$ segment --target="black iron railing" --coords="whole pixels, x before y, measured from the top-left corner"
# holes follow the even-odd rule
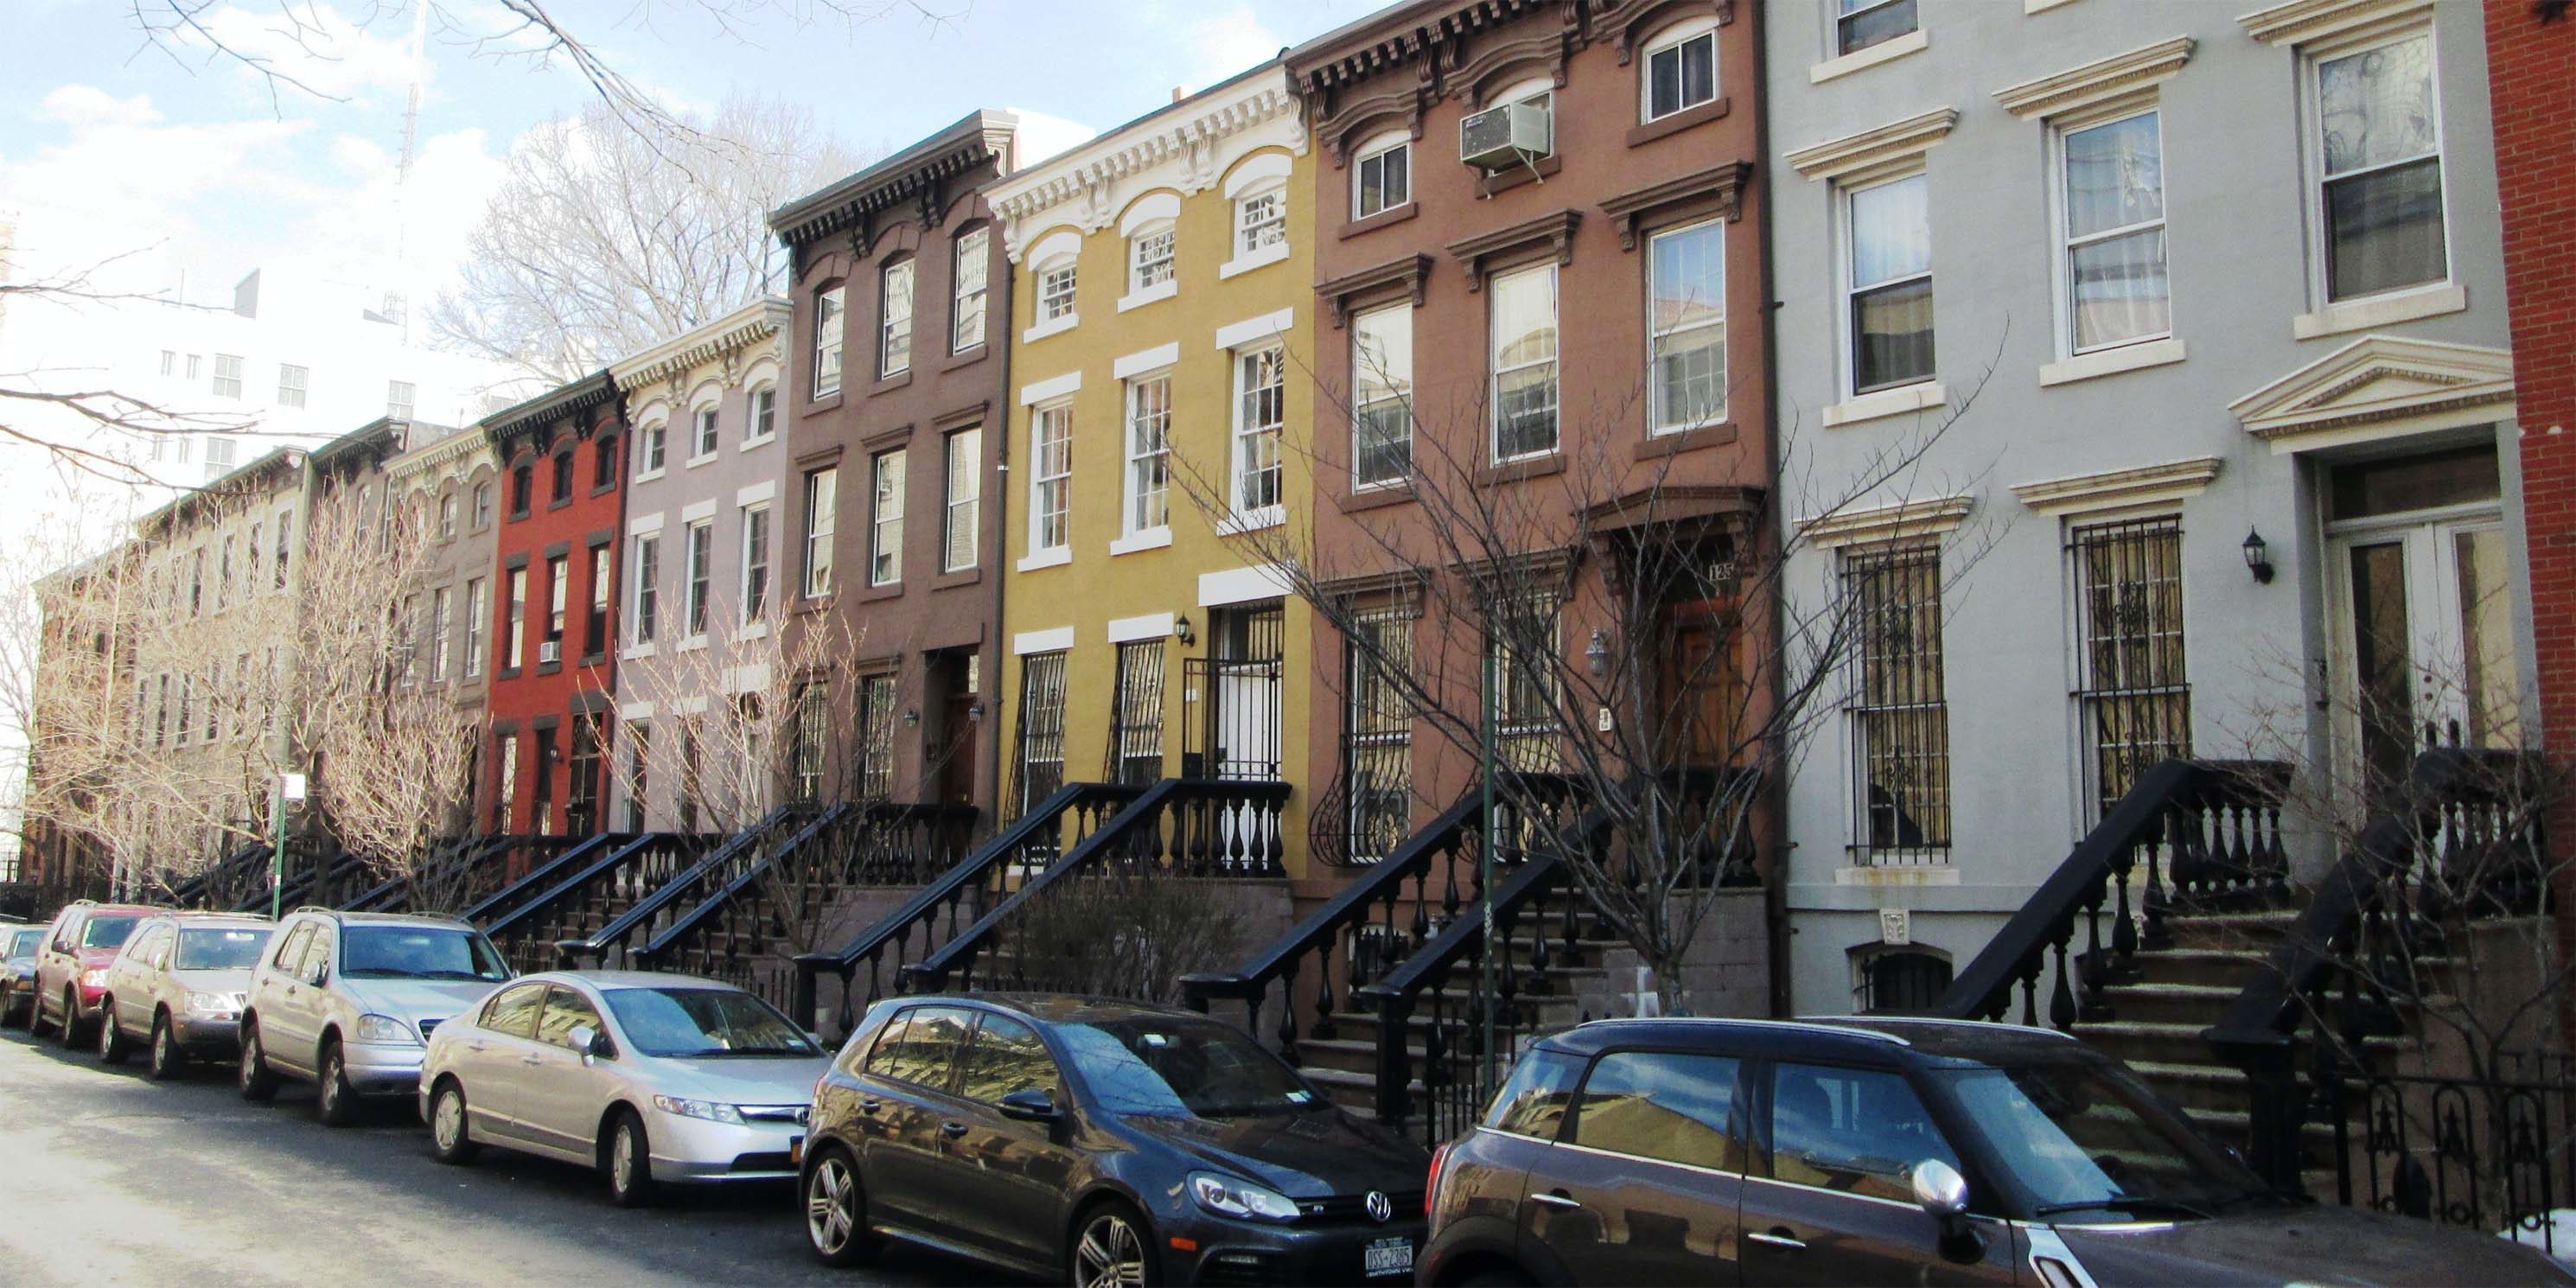
[[[531,866],[520,877],[469,903],[458,916],[471,924],[484,927],[555,888],[567,876],[597,861],[601,856],[636,839],[633,834],[603,833],[581,838]],[[495,856],[504,872],[512,854],[523,852],[525,845],[540,838],[521,835],[495,838],[505,843]]]
[[[710,839],[700,834],[650,833],[616,838],[586,863],[565,872],[550,886],[479,924],[514,967],[522,972],[556,968],[562,959],[557,944],[566,939],[583,939],[690,867],[706,849]]]
[[[265,889],[265,876],[274,856],[273,842],[259,841],[244,844],[170,888],[169,903],[182,909],[230,906],[242,890],[255,883]]]
[[[780,806],[757,821],[729,835],[702,856],[586,933],[561,936],[554,945],[563,968],[570,969],[588,965],[616,968],[631,966],[634,953],[677,919],[698,906],[699,902],[748,870],[759,858],[767,845],[807,814],[806,806]]]

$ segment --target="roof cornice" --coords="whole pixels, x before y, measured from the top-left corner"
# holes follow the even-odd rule
[[[523,402],[487,418],[484,425],[487,435],[496,446],[506,446],[519,438],[534,434],[556,419],[578,415],[613,399],[619,390],[608,370],[603,369]]]
[[[905,199],[935,199],[941,181],[994,161],[1007,164],[1019,119],[1009,112],[978,110],[939,132],[825,188],[776,208],[768,218],[773,231],[792,247],[803,247],[831,234],[857,225],[875,213],[893,207]]]
[[[393,478],[406,479],[431,472],[478,455],[488,455],[491,439],[483,425],[469,427],[396,457],[386,465],[386,473]]]
[[[1550,0],[1415,0],[1366,17],[1290,49],[1285,58],[1302,90],[1309,92],[1333,91],[1408,66],[1444,43],[1547,8]]]
[[[790,322],[788,301],[773,296],[760,298],[727,315],[609,366],[609,374],[622,389],[635,390],[663,378],[674,376],[785,333]]]
[[[986,201],[1012,232],[1005,237],[1014,258],[1019,252],[1016,231],[1045,215],[1069,207],[1071,220],[1093,233],[1117,216],[1112,195],[1120,182],[1166,168],[1174,169],[1173,186],[1188,196],[1209,188],[1222,176],[1218,144],[1272,123],[1285,123],[1276,141],[1303,156],[1308,142],[1299,98],[1292,92],[1284,63],[1276,62],[1201,92],[1030,168],[986,186]]]

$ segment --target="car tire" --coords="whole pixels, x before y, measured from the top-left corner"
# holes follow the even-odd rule
[[[317,1063],[317,1114],[321,1122],[330,1127],[346,1127],[355,1123],[359,1114],[359,1096],[348,1082],[342,1045],[336,1037],[326,1038]]]
[[[1089,1288],[1093,1285],[1159,1284],[1163,1281],[1151,1228],[1143,1214],[1123,1201],[1107,1200],[1086,1209],[1076,1223],[1066,1249],[1065,1265],[1076,1288]]]
[[[647,1206],[653,1198],[649,1142],[642,1120],[632,1109],[620,1111],[611,1118],[607,1134],[599,1143],[599,1151],[607,1178],[612,1202],[621,1207],[634,1208]]]
[[[1532,1288],[1534,1281],[1524,1274],[1510,1268],[1498,1266],[1487,1266],[1458,1281],[1459,1288]]]
[[[245,1023],[242,1031],[237,1082],[237,1090],[243,1100],[255,1103],[268,1103],[277,1094],[280,1077],[265,1061],[257,1023]]]
[[[860,1264],[872,1255],[878,1243],[867,1229],[865,1201],[854,1158],[838,1146],[828,1146],[817,1153],[805,1174],[801,1185],[809,1247],[824,1265],[844,1269]]]
[[[66,1049],[77,1050],[80,1045],[80,1030],[76,995],[67,986],[62,996],[60,1022],[56,1032],[57,1041]]]
[[[20,999],[14,989],[0,987],[0,1028],[11,1028],[20,1027],[16,1017]],[[28,1025],[32,1026],[32,1018]]]
[[[434,1156],[442,1163],[460,1165],[471,1163],[479,1153],[479,1144],[470,1138],[466,1099],[459,1082],[451,1077],[441,1079],[432,1095],[430,1118]]]
[[[98,1039],[95,1049],[101,1063],[110,1066],[123,1065],[131,1051],[131,1046],[114,1020],[113,998],[103,997]]]
[[[166,1012],[156,1012],[149,1041],[147,1068],[149,1077],[155,1081],[173,1081],[185,1071],[186,1056],[179,1044]]]

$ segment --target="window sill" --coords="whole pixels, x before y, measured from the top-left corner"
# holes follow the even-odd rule
[[[1545,454],[1530,456],[1499,463],[1479,466],[1474,472],[1474,481],[1480,484],[1509,483],[1559,474],[1565,469],[1566,461],[1561,451],[1553,451]]]
[[[1823,427],[1829,428],[1892,416],[1918,412],[1927,408],[1947,405],[1946,389],[1937,381],[1927,381],[1858,396],[1823,409],[1820,418]]]
[[[684,468],[693,469],[718,460],[721,452],[711,452],[705,454],[693,456],[684,461]]]
[[[802,416],[812,416],[835,410],[843,404],[843,394],[837,387],[828,393],[817,394],[800,408],[798,414]]]
[[[1179,291],[1176,277],[1157,284],[1129,292],[1117,301],[1116,310],[1122,313],[1156,302],[1175,297]]]
[[[737,450],[743,452],[751,451],[770,444],[776,441],[776,436],[774,432],[772,434],[746,438],[739,443]]]
[[[1022,343],[1029,343],[1076,328],[1079,321],[1078,310],[1057,318],[1035,323],[1023,332]]]
[[[535,674],[542,677],[560,673],[563,669],[563,664],[559,662],[541,662],[536,667]]]
[[[1069,565],[1073,559],[1070,544],[1038,552],[1017,561],[1015,565],[1016,571],[1024,573],[1050,568]]]
[[[520,678],[522,671],[519,667],[505,667],[496,671],[494,679],[499,680],[511,680]]]
[[[869,586],[853,595],[854,602],[861,603],[877,602],[902,597],[905,587],[900,579],[892,582]]]
[[[1732,421],[1723,421],[1675,431],[1651,432],[1648,437],[1633,445],[1633,459],[1641,462],[1668,457],[1684,452],[1734,443],[1741,437],[1738,427]]]
[[[1215,527],[1216,534],[1221,537],[1235,536],[1285,525],[1286,518],[1284,505],[1270,505],[1253,510],[1234,513],[1219,521]]]
[[[1337,509],[1346,514],[1366,511],[1415,501],[1417,496],[1411,481],[1407,481],[1367,486],[1337,500]]]
[[[764,620],[755,620],[743,626],[733,634],[732,639],[737,642],[765,639],[769,637],[770,631],[768,622]]]
[[[952,354],[944,360],[939,369],[943,372],[959,369],[981,362],[988,356],[989,346],[979,343],[965,351]]]
[[[1888,62],[1924,50],[1928,45],[1928,34],[1919,27],[1913,31],[1866,48],[1812,65],[1810,69],[1811,83],[1821,83]]]
[[[658,480],[664,478],[666,473],[666,469],[654,469],[647,471],[643,471],[634,476],[632,481],[639,484]]]
[[[913,373],[910,367],[885,377],[877,381],[868,388],[866,396],[873,397],[906,387],[912,382]]]
[[[1556,176],[1562,167],[1561,156],[1551,153],[1530,165],[1518,166],[1499,172],[1480,175],[1477,180],[1480,197],[1489,198],[1498,193]]]
[[[658,646],[653,643],[646,643],[621,650],[619,655],[622,660],[632,661],[652,658],[658,655]]]
[[[523,521],[530,517],[530,512],[524,508],[510,512],[507,517],[507,521],[512,522]]]
[[[1290,244],[1284,240],[1242,254],[1218,267],[1218,276],[1222,280],[1269,265],[1286,261],[1290,256]]]
[[[931,582],[931,591],[936,592],[978,585],[983,579],[982,569],[978,566],[951,572],[942,573]]]
[[[2024,9],[2025,15],[2036,14],[2050,10],[2072,2],[2072,0],[2024,0]]]
[[[552,500],[548,503],[546,508],[549,513],[567,508],[573,504],[574,498],[568,496]]]
[[[1118,556],[1148,550],[1166,548],[1172,545],[1172,533],[1168,526],[1144,530],[1109,542],[1109,555]]]
[[[1345,240],[1415,218],[1419,208],[1417,203],[1410,201],[1402,205],[1382,210],[1369,216],[1349,220],[1339,229],[1338,238]]]
[[[829,610],[835,602],[835,593],[829,590],[816,594],[802,597],[795,601],[791,611],[799,613],[815,613]]]
[[[2319,310],[2293,318],[2294,339],[2306,340],[2463,311],[2468,307],[2466,287],[2455,284],[2440,284],[2354,300],[2331,303]]]
[[[614,480],[606,484],[594,484],[588,494],[589,498],[594,499],[613,493],[618,485]]]
[[[673,651],[675,655],[706,650],[710,645],[709,637],[705,633],[681,638],[675,645]]]
[[[2076,355],[2043,365],[2039,370],[2039,383],[2043,386],[2061,385],[2125,372],[2182,362],[2186,356],[2185,345],[2177,338],[2166,338],[2137,342]]]
[[[1704,103],[1634,126],[1626,132],[1626,146],[1633,148],[1726,116],[1731,111],[1731,99],[1721,96]]]

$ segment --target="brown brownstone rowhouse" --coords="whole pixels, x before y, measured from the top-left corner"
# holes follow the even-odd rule
[[[858,660],[853,680],[835,685],[824,775],[826,797],[991,806],[996,775],[988,688],[997,666],[999,474],[1010,276],[1000,233],[977,190],[1011,165],[1017,118],[980,110],[878,163],[772,213],[771,225],[792,250],[794,317],[790,346],[791,558],[796,596],[790,631],[812,629],[829,615]]]

